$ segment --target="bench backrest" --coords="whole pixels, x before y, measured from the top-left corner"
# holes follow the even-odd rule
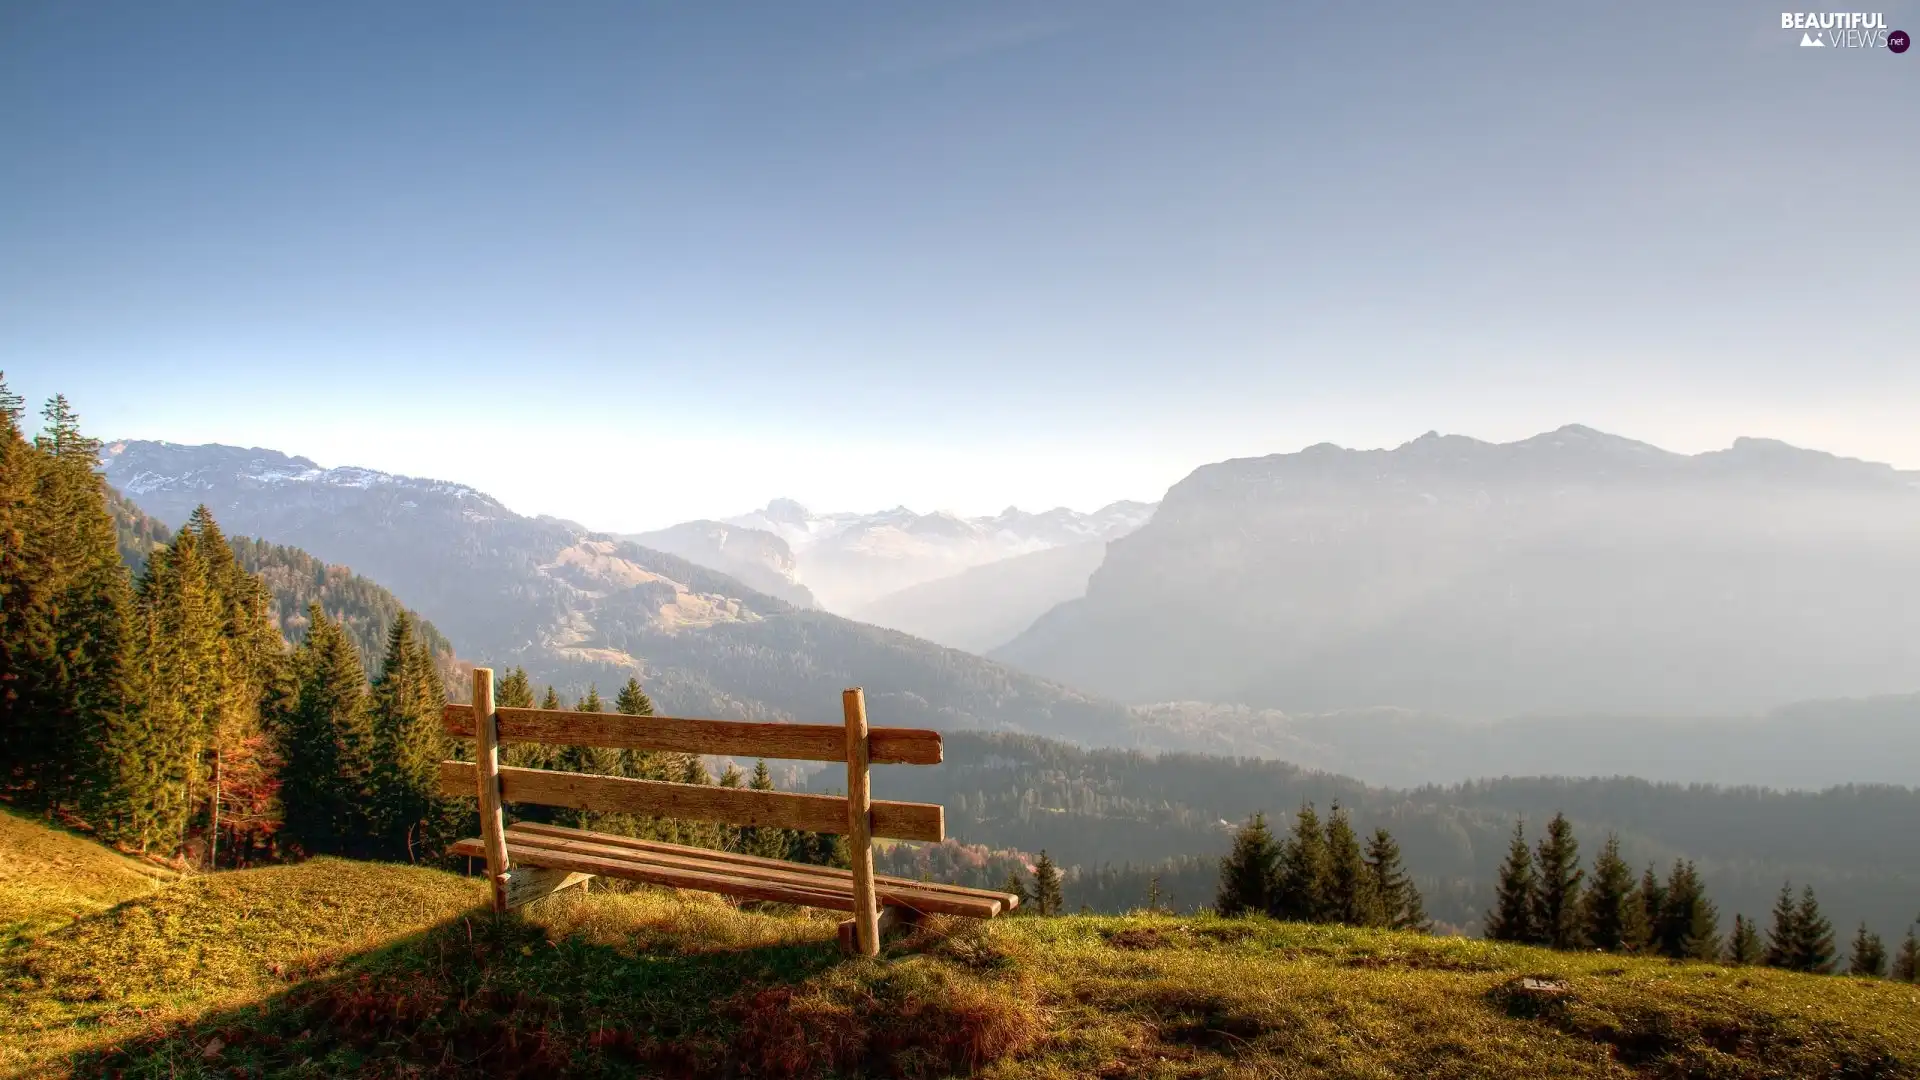
[[[447,705],[442,719],[450,736],[473,739],[475,761],[442,761],[440,779],[443,794],[479,796],[482,837],[498,910],[505,910],[507,859],[501,803],[522,802],[586,810],[846,834],[852,856],[857,901],[863,881],[872,912],[872,837],[935,842],[944,839],[944,811],[940,805],[872,800],[868,772],[870,764],[938,764],[942,759],[941,736],[930,730],[868,726],[862,689],[843,691],[843,725],[756,723],[493,706],[492,669],[474,668],[472,704]],[[758,790],[500,766],[498,746],[507,741],[654,751],[848,763],[847,795],[835,796]]]

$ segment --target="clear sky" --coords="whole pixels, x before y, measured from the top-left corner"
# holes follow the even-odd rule
[[[1753,3],[1435,4],[1236,3],[928,4],[15,3],[0,4],[0,369],[30,399],[65,391],[97,435],[243,444],[477,485],[517,508],[623,530],[739,511],[786,494],[823,509],[1046,507],[1154,497],[1199,463],[1310,445],[1392,446],[1432,428],[1504,441],[1575,421],[1692,452],[1752,433],[1920,468],[1920,50],[1802,48],[1776,7]],[[1920,31],[1920,2],[1885,11],[1889,27]]]

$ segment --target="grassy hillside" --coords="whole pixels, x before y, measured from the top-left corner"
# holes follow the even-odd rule
[[[39,820],[0,806],[0,944],[23,941],[120,902],[152,893],[175,876],[171,871],[114,852],[83,837],[52,828]]]
[[[1003,920],[986,926],[938,923],[874,961],[842,959],[834,949],[832,915],[742,912],[712,897],[648,891],[553,899],[502,922],[478,910],[478,883],[435,870],[321,860],[181,881],[9,947],[0,961],[0,1071],[34,1076],[624,1076],[651,1070],[673,1075],[1298,1076],[1920,1076],[1920,991],[1909,985],[1549,953],[1469,941],[1247,921],[1149,916]],[[1513,989],[1521,974],[1564,978],[1565,997],[1544,1002]],[[12,831],[7,856],[43,839]]]

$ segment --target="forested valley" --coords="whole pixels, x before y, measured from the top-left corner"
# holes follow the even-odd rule
[[[438,794],[435,763],[464,751],[443,736],[439,713],[459,668],[447,639],[378,584],[288,546],[225,535],[203,506],[175,533],[108,488],[95,470],[99,449],[62,398],[48,403],[37,438],[22,431],[22,401],[0,400],[0,777],[6,799],[135,851],[208,869],[327,853],[428,862],[472,827],[470,805]],[[877,770],[880,797],[943,803],[953,840],[939,845],[895,845],[880,853],[882,871],[1054,894],[1061,910],[1201,909],[1219,904],[1223,858],[1258,813],[1278,823],[1310,810],[1363,838],[1388,836],[1435,930],[1499,936],[1502,866],[1511,867],[1516,831],[1556,819],[1666,889],[1681,866],[1724,915],[1747,927],[1775,908],[1781,888],[1815,889],[1828,917],[1897,940],[1920,907],[1920,855],[1893,839],[1920,833],[1920,793],[1900,786],[1846,786],[1811,792],[1652,783],[1631,779],[1512,778],[1393,790],[1272,760],[1090,749],[1018,734],[948,731],[942,768]],[[845,848],[832,837],[532,809],[556,822],[813,862],[844,862]],[[668,780],[763,787],[776,783],[766,766],[629,752],[512,747],[511,763]],[[640,714],[655,708],[636,678],[602,696],[592,685],[566,705]],[[499,684],[501,704],[561,706],[562,696],[516,668]],[[814,788],[834,787],[832,770],[812,775]]]

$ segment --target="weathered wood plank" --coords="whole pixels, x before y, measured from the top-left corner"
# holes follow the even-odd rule
[[[743,722],[517,708],[497,709],[498,738],[504,742],[528,742],[791,760],[846,761],[845,732],[841,726]],[[941,736],[937,731],[906,728],[873,728],[869,734],[869,760],[875,764],[938,765],[943,759]],[[447,704],[442,717],[447,734],[459,739],[474,736],[474,712],[469,704]]]
[[[493,910],[498,914],[508,910],[507,890],[510,865],[505,844],[499,773],[499,753],[494,711],[492,670],[477,666],[472,673],[472,698],[471,714],[477,721],[475,728],[475,768],[468,784],[476,792]]]
[[[772,867],[726,863],[713,858],[714,852],[688,848],[681,853],[645,852],[579,838],[509,832],[509,843],[515,851],[556,852],[630,861],[646,865],[712,873],[853,896],[852,880],[815,873],[816,867],[781,862]],[[985,919],[998,915],[1003,907],[998,897],[959,895],[905,881],[875,886],[879,902],[930,913]],[[540,865],[545,854],[526,854],[522,860]]]
[[[586,883],[594,875],[534,865],[518,865],[509,869],[506,893],[508,910],[517,908],[559,891]]]
[[[862,689],[855,687],[843,691],[845,757],[847,764],[847,793],[845,808],[853,887],[852,919],[858,951],[865,956],[877,956],[881,947],[876,902],[872,846],[873,820],[869,765],[868,726]]]
[[[775,869],[800,869],[810,874],[837,879],[850,884],[852,872],[845,868],[796,864],[788,861],[754,856],[532,822],[516,822],[507,828],[508,841],[529,836],[550,836],[568,839],[580,839],[636,852],[696,856],[724,864]],[[875,874],[876,885],[894,885],[998,902],[1004,911],[1017,906],[1018,896],[993,890],[980,889],[941,882],[928,882],[894,876]]]
[[[845,834],[849,828],[847,800],[842,797],[684,784],[511,767],[499,768],[501,798],[508,802],[528,803],[607,812],[624,812],[661,817]],[[878,801],[871,803],[872,835],[883,838],[937,842],[944,838],[944,810],[937,804]],[[470,793],[476,785],[476,766],[473,762],[443,761],[440,766],[441,791],[453,797]]]
[[[638,863],[622,859],[532,848],[509,843],[509,855],[517,861],[539,864],[550,868],[679,888],[718,893],[742,898],[801,905],[829,910],[849,911],[853,902],[846,893],[810,889],[799,886],[739,877],[722,873]]]

